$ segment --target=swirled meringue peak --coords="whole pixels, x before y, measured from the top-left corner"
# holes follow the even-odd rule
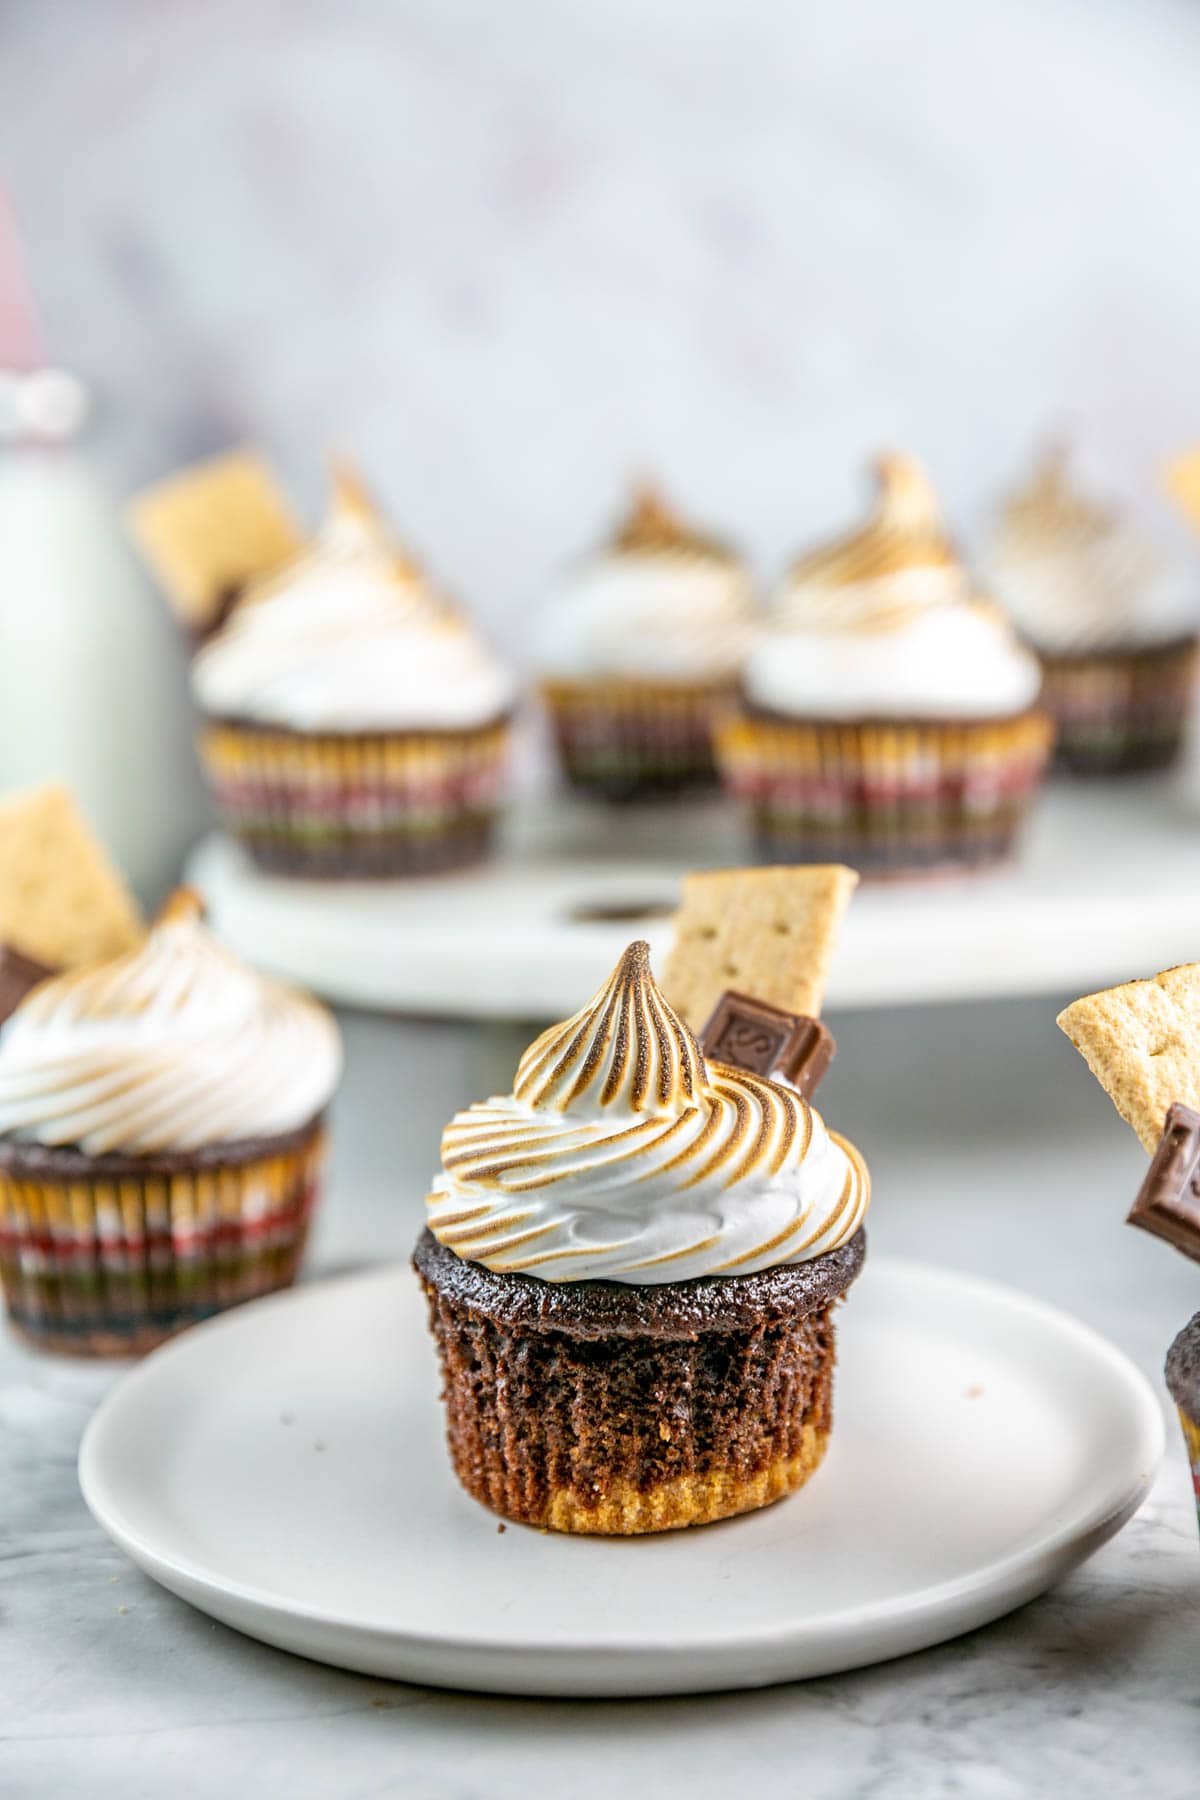
[[[428,1222],[434,1237],[461,1257],[500,1272],[531,1274],[551,1282],[598,1279],[651,1286],[701,1276],[745,1274],[818,1256],[848,1241],[861,1224],[869,1200],[868,1170],[854,1147],[832,1133],[796,1090],[708,1060],[661,993],[650,974],[647,944],[635,942],[585,1009],[539,1036],[520,1060],[512,1094],[487,1100],[456,1115],[442,1135],[442,1168],[428,1198]]]
[[[319,1114],[331,1098],[341,1072],[341,1042],[333,1019],[317,1001],[259,975],[233,957],[202,925],[200,901],[188,889],[174,895],[140,945],[116,959],[69,972],[38,985],[0,1029],[0,1134],[50,1146],[75,1146],[90,1154],[185,1151],[297,1130]]]
[[[1139,528],[1073,482],[1065,447],[1049,445],[1025,482],[1004,501],[985,552],[986,569],[997,594],[1025,638],[1048,654],[1081,654],[1108,649],[1132,649],[1195,634],[1200,625],[1195,575],[1182,562],[1170,562]]]
[[[827,614],[838,630],[853,624],[869,630],[895,628],[918,609],[964,597],[967,580],[947,532],[934,489],[920,463],[905,454],[887,453],[876,459],[877,500],[866,525],[795,560],[786,576],[776,605],[785,615],[795,609],[806,621]]]
[[[636,488],[630,510],[604,548],[579,562],[565,574],[538,621],[534,659],[543,675],[564,679],[616,677],[671,682],[732,680],[746,650],[753,613],[753,596],[746,570],[729,549],[687,526],[652,487]]]
[[[743,683],[749,700],[764,709],[794,717],[842,719],[964,719],[1020,713],[1035,701],[1040,685],[1040,668],[999,609],[976,596],[949,537],[931,483],[913,458],[896,454],[880,457],[876,466],[878,497],[865,527],[803,557],[787,572],[769,617],[747,660]]]
[[[197,703],[209,716],[282,726],[301,731],[353,732],[468,729],[498,720],[513,704],[516,686],[464,620],[436,593],[409,555],[397,548],[359,484],[344,472],[336,480],[330,513],[314,545],[293,563],[246,591],[221,629],[202,648],[192,664],[192,688]]]

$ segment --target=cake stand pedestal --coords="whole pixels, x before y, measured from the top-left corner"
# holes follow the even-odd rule
[[[670,918],[685,870],[754,860],[728,809],[717,804],[623,811],[554,802],[513,815],[494,861],[471,872],[392,882],[322,883],[263,875],[236,844],[217,834],[201,842],[190,859],[187,877],[204,893],[216,931],[248,960],[339,1003],[392,1013],[494,1020],[536,1020],[567,1016],[600,983],[631,938],[645,936],[658,963],[671,942]],[[1172,783],[1160,779],[1055,786],[1044,796],[1015,865],[987,875],[863,884],[848,914],[827,1001],[830,1010],[1086,990],[1200,957],[1200,826]]]

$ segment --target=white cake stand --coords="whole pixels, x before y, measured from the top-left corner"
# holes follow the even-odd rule
[[[496,860],[476,871],[389,883],[323,883],[264,876],[237,846],[217,834],[197,846],[187,876],[205,894],[215,929],[249,960],[338,1002],[383,1011],[492,1020],[546,1020],[569,1013],[596,987],[632,936],[646,936],[657,960],[670,944],[670,918],[684,870],[752,860],[727,809],[718,804],[620,812],[558,802],[515,814]],[[1016,866],[992,875],[864,885],[850,909],[830,988],[830,1008],[859,1008],[1073,990],[1080,992],[1200,957],[1200,827],[1169,782],[1096,782],[1053,788],[1045,795]]]

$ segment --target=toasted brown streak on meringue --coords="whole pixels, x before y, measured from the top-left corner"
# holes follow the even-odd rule
[[[723,544],[691,528],[665,499],[659,489],[650,482],[642,481],[635,486],[630,510],[613,535],[610,547],[613,552],[629,556],[658,555],[689,556],[734,563],[733,553]]]
[[[846,586],[922,568],[954,568],[958,559],[943,520],[937,497],[922,467],[915,459],[901,454],[885,454],[876,461],[877,500],[867,525],[829,545],[820,547],[797,559],[787,574],[791,585]]]
[[[1115,509],[1081,491],[1069,477],[1070,460],[1066,445],[1056,442],[1047,445],[1035,465],[1027,482],[1008,496],[1002,511],[1003,525],[1016,537],[1036,543],[1047,541],[1053,544],[1064,537],[1103,539],[1118,522]]]
[[[634,944],[586,1008],[542,1035],[521,1060],[513,1096],[492,1098],[457,1115],[443,1134],[443,1170],[428,1198],[430,1230],[459,1256],[510,1272],[536,1270],[547,1279],[677,1280],[736,1266],[745,1272],[836,1248],[858,1229],[869,1195],[869,1178],[857,1153],[833,1139],[799,1092],[722,1063],[711,1065],[652,981],[645,945]]]
[[[703,1060],[697,1043],[660,994],[650,975],[648,945],[642,940],[630,945],[607,984],[579,1014],[544,1033],[522,1057],[514,1086],[515,1099],[538,1110],[551,1109],[566,1112],[586,1101],[605,1109],[616,1104],[626,1090],[631,1112],[643,1111],[651,1085],[651,1068],[657,1067],[656,1096],[660,1110],[694,1097],[702,1083]]]

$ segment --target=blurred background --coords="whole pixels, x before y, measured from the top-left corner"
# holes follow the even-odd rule
[[[501,10],[480,0],[208,0],[202,7],[133,0],[7,0],[0,16],[0,153],[52,356],[93,382],[100,402],[97,443],[122,491],[243,437],[262,445],[309,509],[318,505],[329,446],[352,447],[400,525],[501,636],[561,559],[600,533],[631,470],[653,467],[699,517],[727,529],[769,570],[803,538],[859,511],[864,453],[894,440],[926,458],[956,520],[968,528],[1044,427],[1069,430],[1099,473],[1134,493],[1148,486],[1161,453],[1195,434],[1195,322],[1200,313],[1200,111],[1195,103],[1200,11],[1186,0],[864,0],[824,8],[778,0],[526,0]]]

